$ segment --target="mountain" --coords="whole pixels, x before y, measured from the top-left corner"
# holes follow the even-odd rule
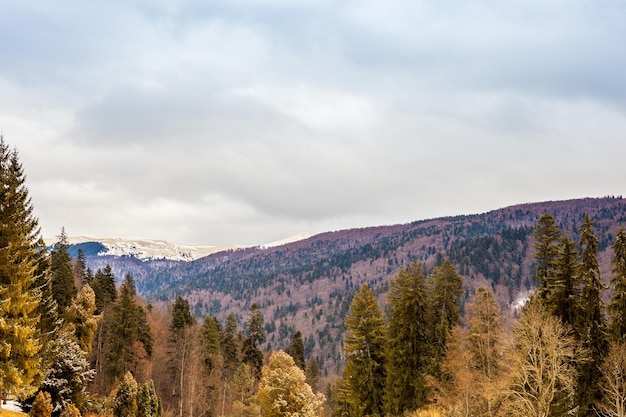
[[[135,256],[120,256],[107,253],[87,256],[87,264],[94,269],[110,263],[118,279],[128,272],[134,275],[139,292],[154,304],[168,303],[180,294],[187,298],[196,316],[210,314],[222,318],[232,313],[241,324],[247,319],[250,306],[255,301],[263,311],[267,336],[266,348],[286,348],[295,329],[300,330],[305,338],[306,354],[315,354],[324,372],[335,373],[342,364],[341,342],[343,333],[343,320],[356,290],[366,283],[374,290],[382,303],[390,281],[402,267],[416,261],[423,265],[427,273],[444,258],[449,258],[464,278],[465,300],[481,286],[492,287],[502,308],[507,309],[519,302],[533,289],[533,230],[540,215],[547,212],[552,213],[564,232],[576,240],[583,215],[588,212],[595,222],[595,232],[599,242],[599,263],[606,283],[610,277],[611,246],[619,224],[626,224],[626,202],[622,198],[605,197],[515,205],[481,214],[432,219],[403,224],[328,232],[282,245],[242,248],[229,248],[192,261],[157,259],[140,260]]]

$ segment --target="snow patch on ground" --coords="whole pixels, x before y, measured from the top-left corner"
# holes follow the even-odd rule
[[[512,313],[517,313],[519,314],[527,302],[529,301],[530,297],[534,292],[534,290],[529,290],[531,291],[521,291],[511,305],[510,309]]]
[[[311,235],[307,233],[298,233],[298,234],[279,240],[259,246],[262,248],[270,248],[284,245],[290,243],[296,242],[302,240],[308,239]]]
[[[16,401],[15,401],[10,400],[5,403],[2,404],[2,409],[7,410],[19,412],[20,412],[24,411],[22,409]]]

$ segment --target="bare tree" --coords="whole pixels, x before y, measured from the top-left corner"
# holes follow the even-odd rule
[[[606,416],[617,417],[626,417],[626,345],[623,341],[618,343],[614,342],[610,346],[609,353],[602,366],[604,378],[601,383],[601,387],[603,395],[602,401],[597,404],[598,409]]]

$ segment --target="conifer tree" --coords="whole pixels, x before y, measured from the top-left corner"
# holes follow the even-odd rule
[[[294,360],[296,364],[300,369],[305,370],[305,359],[304,344],[301,332],[298,329],[293,335],[289,346],[286,351]]]
[[[69,330],[74,336],[81,347],[87,354],[91,351],[93,338],[98,324],[97,318],[94,314],[96,309],[95,300],[95,295],[89,284],[85,284],[78,293],[66,311],[66,315],[67,319],[66,324]]]
[[[102,313],[110,304],[116,300],[117,295],[117,291],[115,282],[115,278],[112,272],[111,266],[107,264],[103,270],[98,269],[95,274],[92,280],[88,280],[88,282],[91,286],[94,292],[96,299],[97,312]]]
[[[235,370],[239,365],[240,361],[238,353],[239,351],[236,335],[237,331],[237,324],[233,315],[229,314],[226,318],[222,336],[221,334],[220,345],[224,362],[224,367],[223,376],[225,380],[231,378]]]
[[[160,417],[163,413],[161,401],[156,392],[154,383],[151,379],[149,382],[139,385],[137,389],[137,411],[138,409],[137,417]]]
[[[77,257],[73,264],[74,280],[75,284],[77,288],[81,288],[85,282],[87,278],[87,274],[86,257],[83,250],[80,248],[78,248]]]
[[[256,379],[251,368],[247,363],[244,362],[239,365],[227,387],[233,398],[233,409],[235,414],[242,417],[259,416],[260,414],[260,407],[256,404],[255,399],[254,387]]]
[[[579,375],[577,393],[577,400],[580,408],[578,415],[584,417],[595,415],[594,404],[601,399],[601,392],[599,385],[601,378],[601,365],[608,349],[608,344],[606,336],[606,324],[603,312],[604,306],[601,297],[602,285],[597,257],[598,247],[598,241],[593,232],[593,222],[586,213],[580,231],[580,246],[582,250],[578,267],[578,274],[581,287],[580,309],[577,322],[577,333],[584,349],[589,352],[589,360],[581,363],[579,367]]]
[[[382,312],[373,293],[365,283],[354,297],[345,320],[346,331],[344,335],[344,346],[346,361],[344,369],[344,378],[347,393],[346,398],[349,405],[348,416],[353,417],[368,415],[374,417],[384,415],[383,405],[385,382],[385,327]]]
[[[70,305],[77,292],[74,282],[74,274],[72,264],[72,259],[69,253],[69,242],[64,228],[62,228],[61,233],[58,237],[58,241],[54,246],[50,254],[50,271],[52,283],[52,290],[59,309],[63,316],[65,316],[65,311]]]
[[[169,342],[170,348],[168,352],[172,377],[175,383],[172,395],[177,402],[177,416],[183,417],[183,408],[185,400],[185,389],[187,385],[187,372],[190,364],[192,347],[192,340],[190,333],[195,322],[195,320],[191,314],[189,304],[187,300],[179,296],[174,303],[172,311],[172,319],[169,331]]]
[[[434,269],[431,275],[432,281],[432,304],[430,308],[430,319],[433,332],[433,358],[434,362],[431,371],[432,374],[437,374],[446,346],[448,337],[452,329],[460,323],[460,300],[463,293],[463,280],[449,260],[446,260],[438,267]]]
[[[203,362],[208,375],[216,368],[219,361],[220,347],[220,343],[219,324],[216,318],[211,316],[206,316],[200,330],[200,348]]]
[[[611,281],[611,285],[613,289],[613,294],[608,309],[611,320],[609,332],[613,340],[622,342],[626,341],[626,233],[621,225],[614,241],[613,250],[614,254],[611,262],[613,275]]]
[[[36,389],[43,370],[40,356],[41,344],[38,331],[40,318],[38,308],[41,298],[41,291],[37,288],[40,254],[38,221],[33,215],[33,209],[25,183],[25,176],[16,151],[10,151],[4,140],[0,135],[0,393],[11,390],[16,393],[30,394]]]
[[[540,298],[544,301],[550,297],[551,293],[554,289],[554,285],[553,281],[556,268],[556,260],[559,250],[559,242],[561,233],[553,216],[549,213],[545,213],[538,219],[536,227],[534,231],[535,241],[535,252],[534,257],[536,261],[535,273],[535,277],[537,281],[537,292]]]
[[[386,365],[385,408],[387,413],[396,416],[402,415],[406,411],[416,410],[427,402],[427,393],[425,377],[431,364],[430,358],[433,352],[430,335],[431,331],[429,300],[425,280],[421,266],[415,262],[407,268],[403,268],[392,282],[387,295],[389,321],[387,334]]]
[[[127,273],[124,278],[124,284],[126,285],[130,292],[133,297],[137,296],[137,290],[134,278],[131,274]]]
[[[543,301],[548,311],[552,314],[561,319],[562,322],[570,327],[575,325],[575,321],[578,314],[580,291],[579,293],[577,270],[578,253],[574,241],[573,243],[566,233],[561,239],[558,253],[555,263],[555,268],[551,290],[548,298]]]
[[[126,372],[123,377],[121,382],[114,394],[113,407],[113,415],[116,417],[132,417],[137,415],[137,397],[138,385],[131,372]]]
[[[251,316],[247,323],[247,335],[243,342],[243,361],[251,366],[253,374],[258,378],[260,378],[260,374],[263,363],[263,354],[259,347],[265,340],[265,334],[263,326],[263,316],[257,304],[253,303],[251,307]]]
[[[305,371],[306,381],[314,392],[318,392],[318,387],[320,372],[318,363],[314,356],[310,356],[307,362]]]
[[[52,413],[52,408],[51,397],[49,393],[44,391],[39,391],[33,403],[33,405],[29,413],[29,417],[51,417]]]

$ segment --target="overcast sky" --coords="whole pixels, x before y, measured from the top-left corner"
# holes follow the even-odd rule
[[[0,1],[0,128],[7,143],[18,148],[27,176],[27,184],[44,236],[57,236],[63,225],[71,236],[167,239],[179,243],[265,243],[301,232],[316,233],[347,228],[399,223],[448,215],[480,213],[518,203],[625,194],[626,177],[626,2],[622,0],[337,1],[323,0],[212,0]]]

